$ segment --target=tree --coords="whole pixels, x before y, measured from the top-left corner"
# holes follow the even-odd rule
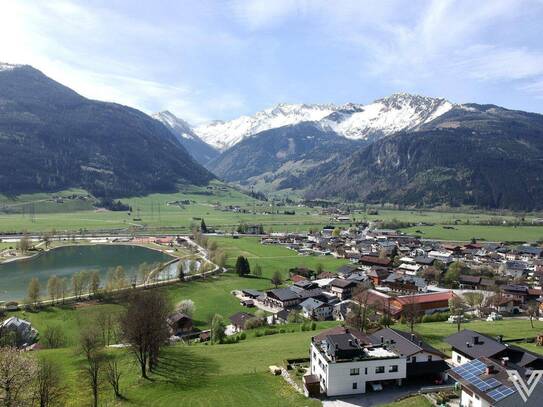
[[[116,340],[117,334],[117,319],[118,315],[107,311],[100,310],[97,314],[95,320],[96,326],[100,333],[102,338],[102,342],[105,346],[109,346],[112,340]]]
[[[451,264],[446,272],[444,276],[444,282],[447,286],[451,287],[459,281],[459,277],[461,273],[464,269],[464,266],[462,262],[456,261]]]
[[[177,277],[180,281],[184,281],[185,277],[184,268],[184,263],[181,259],[177,264]]]
[[[271,282],[275,287],[276,288],[283,283],[283,279],[281,274],[279,271],[275,271],[273,275],[272,274]]]
[[[416,294],[412,291],[407,302],[402,309],[402,315],[406,322],[410,328],[410,332],[413,333],[415,324],[417,323],[420,317],[421,313],[420,305],[416,301]]]
[[[222,251],[217,251],[213,257],[213,262],[218,266],[222,268],[224,268],[226,263],[227,258],[226,254]]]
[[[51,242],[52,236],[50,232],[45,232],[43,235],[43,239],[45,246],[46,249],[49,248]]]
[[[125,341],[131,345],[131,350],[140,366],[141,374],[142,378],[147,378],[147,369],[152,371],[158,362],[158,357],[160,350],[169,337],[169,328],[167,322],[167,318],[170,313],[171,307],[160,291],[154,290],[149,291],[143,291],[134,293],[129,299],[126,309],[121,316],[120,321],[121,331]]]
[[[318,263],[316,266],[316,274],[318,275],[324,272],[324,268],[322,264],[323,263]]]
[[[35,308],[37,306],[40,300],[40,292],[41,290],[39,280],[35,277],[34,277],[30,280],[29,285],[27,291],[28,302],[32,304]]]
[[[465,303],[471,308],[477,311],[478,316],[481,317],[481,312],[480,312],[483,306],[484,298],[484,297],[483,293],[479,292],[467,292],[463,295],[464,297]]]
[[[226,327],[225,324],[224,319],[220,314],[215,314],[212,319],[210,336],[211,341],[215,343],[221,343],[226,336],[225,331]]]
[[[369,319],[375,312],[374,308],[369,303],[369,296],[368,287],[360,285],[354,290],[353,295],[354,304],[353,304],[346,317],[346,324],[363,332],[367,330],[369,323]]]
[[[120,391],[120,380],[122,373],[119,364],[115,358],[110,358],[107,362],[105,367],[106,373],[106,380],[111,386],[114,392],[114,394],[117,399],[121,399],[122,395]]]
[[[40,335],[41,341],[46,347],[50,349],[54,349],[62,347],[66,344],[66,337],[63,330],[60,325],[47,325],[43,331]]]
[[[253,269],[253,271],[252,272],[255,277],[261,277],[262,275],[262,267],[257,263]]]
[[[7,407],[24,407],[32,405],[32,400],[33,392],[31,391],[36,370],[36,362],[26,354],[19,352],[16,348],[10,347],[0,348],[0,405]]]
[[[90,273],[89,290],[89,294],[91,294],[95,297],[97,296],[100,286],[100,272],[97,270],[95,270]]]
[[[235,267],[236,273],[241,277],[245,276],[250,274],[250,266],[248,260],[243,256],[238,256]]]
[[[82,283],[81,274],[79,273],[74,273],[72,276],[72,288],[74,296],[78,299],[81,297],[82,291]]]
[[[60,280],[55,274],[48,279],[47,287],[48,293],[53,305],[55,304],[56,300],[58,300],[58,297]]]
[[[195,310],[195,305],[193,301],[189,299],[185,299],[180,302],[177,306],[177,311],[186,315],[192,318],[193,315]]]
[[[21,253],[23,255],[27,253],[32,247],[32,242],[29,236],[25,233],[20,239],[18,243],[18,248]]]
[[[205,222],[203,218],[202,218],[200,226],[200,232],[203,233],[207,233],[208,230]]]
[[[527,306],[527,314],[528,314],[532,330],[534,328],[533,319],[538,316],[539,308],[539,304],[535,301],[530,301]]]
[[[460,332],[461,326],[463,319],[465,311],[465,301],[461,296],[453,295],[449,300],[449,307],[451,316],[453,316],[457,325],[457,331]]]
[[[36,376],[36,403],[41,407],[58,406],[63,404],[63,400],[65,395],[66,389],[62,382],[62,378],[59,365],[55,362],[48,358],[41,357],[38,360]]]
[[[68,281],[66,277],[64,277],[60,279],[59,286],[59,296],[62,300],[62,303],[66,302],[65,301],[66,295],[68,291]]]
[[[83,372],[91,388],[93,399],[93,407],[98,407],[99,393],[102,382],[101,372],[102,372],[104,356],[101,351],[101,345],[98,333],[95,327],[86,327],[81,331],[80,338],[80,348],[85,358],[86,363],[83,369]]]
[[[300,311],[295,309],[292,309],[288,315],[287,320],[290,323],[299,323],[303,322],[304,319]]]

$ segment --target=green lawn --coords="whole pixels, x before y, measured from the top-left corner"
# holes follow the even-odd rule
[[[275,377],[268,373],[268,366],[281,364],[285,358],[295,358],[307,356],[311,336],[315,335],[316,331],[303,332],[299,331],[270,336],[256,337],[249,335],[247,339],[236,344],[224,345],[211,345],[199,344],[190,346],[182,345],[173,346],[166,349],[162,357],[162,366],[147,380],[140,379],[137,367],[133,363],[131,354],[124,350],[113,350],[108,352],[119,359],[123,370],[120,389],[127,400],[119,401],[114,405],[157,406],[253,406],[261,404],[268,406],[319,406],[321,402],[311,401],[298,394],[279,377]],[[65,349],[40,351],[40,355],[55,359],[61,364],[70,396],[66,403],[67,407],[89,404],[90,396],[81,373],[82,360],[73,347]],[[110,406],[113,402],[110,389],[104,385],[102,389],[102,402]],[[329,322],[321,327],[329,327]]]
[[[446,229],[441,225],[433,226],[419,226],[403,229],[403,232],[420,236],[427,239],[437,239],[453,241],[468,241],[474,238],[478,240],[497,241],[534,241],[543,240],[543,226],[521,226],[517,227],[509,226],[462,225],[455,225],[453,229]],[[416,231],[424,232],[422,234]]]
[[[482,333],[495,338],[499,335],[503,335],[505,339],[514,339],[532,337],[543,331],[543,321],[534,321],[534,327],[532,330],[529,320],[513,319],[506,319],[501,321],[488,322],[484,321],[473,321],[462,324],[461,329],[467,329]],[[450,346],[443,341],[444,338],[457,332],[457,325],[444,322],[435,322],[431,323],[422,323],[415,326],[416,333],[420,335],[433,346],[446,353],[450,354]],[[518,343],[519,347],[527,345],[529,349],[543,354],[543,348],[534,345],[522,343]],[[410,328],[404,325],[397,325],[398,328],[406,331]]]
[[[423,396],[414,396],[400,401],[384,405],[381,407],[432,407],[433,405],[430,401]]]
[[[280,214],[266,215],[262,212],[273,210],[268,202],[255,200],[233,188],[214,181],[209,188],[186,186],[181,192],[169,194],[153,194],[142,197],[121,198],[121,201],[131,206],[134,213],[129,216],[127,212],[97,211],[93,209],[89,201],[64,201],[60,203],[50,201],[51,194],[40,194],[24,195],[14,198],[0,197],[0,232],[66,230],[70,231],[129,228],[165,228],[169,231],[189,231],[193,225],[199,225],[200,218],[204,218],[208,226],[230,231],[235,228],[242,222],[263,224],[266,231],[306,231],[312,227],[318,228],[330,222],[330,217],[318,214],[316,209],[292,207],[276,207]],[[214,204],[240,206],[250,213],[240,213],[216,209]],[[71,190],[59,194],[67,195],[75,193],[87,194],[83,191]],[[283,215],[284,210],[294,210],[297,215]],[[190,204],[177,205],[173,202],[189,200]],[[6,208],[10,210],[18,213],[6,213]]]

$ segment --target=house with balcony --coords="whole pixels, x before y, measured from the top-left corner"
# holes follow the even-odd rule
[[[362,394],[371,388],[375,390],[381,389],[383,385],[401,385],[403,380],[406,376],[406,357],[401,355],[384,344],[373,345],[370,338],[365,335],[350,329],[344,329],[342,333],[336,329],[327,331],[312,338],[310,349],[310,374],[304,377],[304,383],[314,385],[318,382],[320,389],[320,393],[330,396],[340,396]]]

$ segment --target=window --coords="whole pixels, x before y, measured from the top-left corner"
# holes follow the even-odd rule
[[[366,366],[365,371],[365,375],[369,374],[368,373],[368,369]]]
[[[356,390],[357,388],[357,383],[355,382],[353,382],[352,387],[353,390]]]
[[[457,363],[461,363],[462,359],[460,355],[458,355],[457,358]]]
[[[433,361],[432,360],[432,355],[428,355],[427,360],[429,362]]]
[[[377,374],[384,373],[385,371],[385,367],[383,366],[378,366],[377,368],[376,366],[375,373]]]
[[[355,375],[359,375],[360,374],[359,369],[360,368],[351,368],[350,370],[350,374],[351,376]]]
[[[416,356],[412,356],[411,361],[413,362],[411,363],[416,363]]]
[[[391,365],[389,368],[389,372],[398,372],[398,365]]]

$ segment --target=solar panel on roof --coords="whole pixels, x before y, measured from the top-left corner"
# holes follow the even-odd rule
[[[515,391],[511,388],[506,386],[502,386],[489,392],[488,395],[489,396],[496,401],[499,401],[514,393]]]

